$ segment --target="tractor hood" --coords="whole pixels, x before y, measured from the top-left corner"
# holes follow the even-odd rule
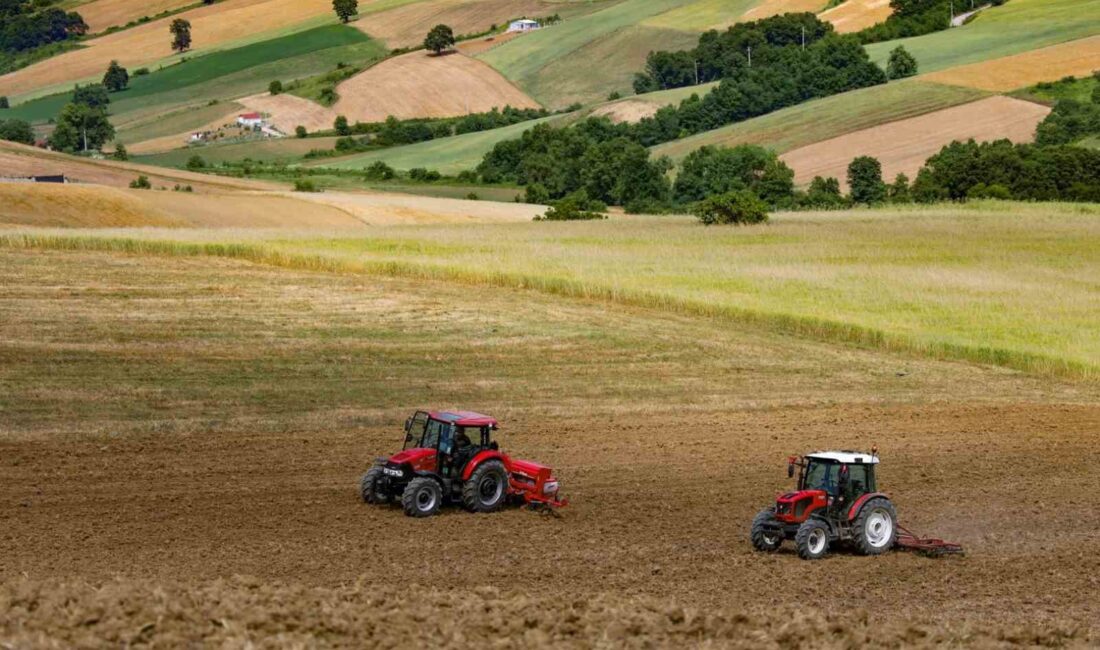
[[[790,504],[801,500],[808,497],[812,498],[815,496],[823,497],[827,496],[825,492],[821,490],[802,490],[800,491],[792,491],[778,495],[776,500],[778,505],[780,503]]]
[[[410,448],[402,451],[390,457],[388,462],[397,465],[409,464],[415,469],[430,469],[434,464],[436,454],[436,450],[425,448]]]

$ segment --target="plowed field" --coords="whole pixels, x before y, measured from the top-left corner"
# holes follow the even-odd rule
[[[160,645],[546,647],[901,647],[1034,645],[1084,647],[1097,641],[1100,515],[1083,489],[1100,483],[1100,387],[968,364],[928,360],[781,336],[747,327],[523,291],[386,278],[279,270],[231,261],[95,253],[0,250],[0,624],[0,643],[21,646]],[[516,509],[481,517],[453,509],[433,519],[413,520],[394,508],[366,506],[356,497],[355,479],[374,457],[400,447],[400,422],[414,407],[474,407],[500,416],[503,449],[555,466],[573,503],[556,519]],[[768,557],[752,552],[746,538],[751,516],[788,485],[785,455],[821,447],[864,448],[881,449],[880,484],[896,501],[903,524],[966,544],[968,555],[937,560],[901,553],[866,559],[838,551],[822,562],[802,562],[788,548]]]

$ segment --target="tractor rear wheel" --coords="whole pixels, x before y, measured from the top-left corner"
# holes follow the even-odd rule
[[[864,555],[876,555],[884,553],[893,547],[897,537],[897,523],[896,510],[890,501],[885,498],[874,498],[865,503],[853,522],[852,528],[854,539],[854,544],[858,552]]]
[[[799,556],[803,559],[810,560],[823,558],[827,551],[829,543],[829,533],[827,524],[819,519],[812,517],[801,524],[795,536],[795,541]]]
[[[402,495],[402,505],[406,515],[414,517],[428,517],[437,513],[443,500],[443,494],[440,484],[435,480],[429,477],[419,477],[412,480],[406,487]]]
[[[781,525],[775,517],[773,510],[769,508],[761,511],[755,517],[752,523],[751,534],[751,542],[756,550],[764,552],[776,552],[782,544],[783,540]]]
[[[383,475],[383,468],[380,466],[374,466],[363,475],[360,482],[360,493],[364,502],[374,504],[384,504],[389,502],[389,495],[382,493],[378,490],[378,483]]]
[[[498,460],[488,460],[479,465],[473,472],[468,480],[462,486],[462,496],[465,507],[471,511],[485,513],[500,509],[506,501],[508,484],[507,472],[503,463]]]

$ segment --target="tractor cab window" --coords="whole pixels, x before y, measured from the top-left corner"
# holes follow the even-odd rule
[[[448,443],[450,440],[450,435],[454,425],[436,420],[429,420],[425,429],[423,438],[418,446],[422,448],[431,449],[438,449],[441,441],[446,435]]]
[[[849,470],[848,485],[848,497],[855,498],[874,490],[874,487],[871,480],[871,475],[868,469],[868,465],[858,464],[852,464],[848,466]]]
[[[838,489],[840,464],[815,460],[811,460],[806,468],[803,489],[810,490],[823,490],[828,493],[835,495]]]
[[[428,421],[428,413],[419,410],[413,417],[409,419],[406,425],[406,437],[403,449],[407,449],[419,447]]]
[[[488,446],[487,431],[480,427],[458,427],[456,437],[456,449]]]

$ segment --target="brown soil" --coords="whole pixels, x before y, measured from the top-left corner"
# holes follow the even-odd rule
[[[519,31],[501,34],[464,41],[455,46],[460,52],[468,56],[474,56],[494,48],[522,35]]]
[[[269,122],[285,134],[293,134],[297,126],[303,126],[310,132],[332,129],[338,113],[333,109],[304,98],[288,94],[271,95],[270,93],[263,93],[236,100],[249,111],[255,111],[266,115]]]
[[[847,33],[856,32],[884,21],[891,15],[892,11],[889,0],[846,0],[839,5],[820,14],[821,19],[832,23],[837,31],[841,33]]]
[[[952,141],[974,139],[980,142],[1006,138],[1015,142],[1029,142],[1033,140],[1036,127],[1050,111],[1050,107],[1009,97],[997,96],[911,118],[872,127],[796,149],[783,154],[781,158],[794,169],[796,184],[807,184],[816,176],[835,177],[846,187],[846,170],[852,159],[865,154],[877,158],[882,164],[884,178],[889,182],[899,173],[905,173],[911,180],[926,160]]]
[[[176,10],[194,4],[193,0],[95,0],[75,8],[89,26],[89,32],[93,34],[98,33],[112,26],[123,26],[132,21],[147,17],[152,17],[166,11]]]
[[[765,0],[754,7],[746,11],[738,21],[742,22],[753,21],[788,13],[798,13],[805,12],[816,13],[826,5],[828,1],[818,0]]]
[[[337,89],[340,98],[333,108],[336,114],[346,115],[350,121],[379,122],[392,115],[400,119],[420,117],[447,117],[487,111],[508,105],[518,108],[538,108],[538,104],[487,64],[459,53],[436,56],[417,51],[385,61],[339,85]]]
[[[922,77],[927,80],[994,91],[1009,91],[1029,86],[1044,81],[1054,81],[1070,75],[1077,76],[1089,75],[1100,66],[1100,36],[1093,36],[1015,55],[931,73]]]
[[[663,104],[639,100],[625,100],[599,107],[592,111],[591,115],[595,117],[606,116],[614,122],[638,122],[644,118],[654,116]]]
[[[0,375],[15,392],[0,429],[0,643],[22,646],[223,644],[379,646],[630,647],[1084,646],[1097,642],[1100,514],[1086,490],[1100,483],[1100,405],[1094,385],[1049,382],[998,370],[826,346],[646,312],[495,289],[470,290],[441,284],[278,271],[225,262],[26,252],[4,256]],[[397,509],[360,503],[354,482],[373,457],[395,450],[404,408],[396,397],[380,412],[354,403],[379,403],[379,390],[422,390],[443,404],[467,390],[485,390],[477,405],[502,416],[505,449],[555,466],[573,503],[557,519],[515,509],[483,517],[452,509],[429,521],[407,518]],[[821,562],[801,562],[789,548],[770,556],[753,553],[745,536],[751,516],[786,486],[785,454],[823,447],[867,447],[881,448],[880,482],[896,502],[904,524],[964,543],[968,555],[936,560],[899,552],[869,559],[840,552]],[[512,349],[509,327],[519,318],[562,332],[529,348]],[[102,391],[121,405],[101,421],[74,400],[85,390]],[[232,370],[252,354],[278,363],[303,345],[301,361],[238,377]],[[347,404],[338,408],[282,385],[332,385]],[[232,419],[260,399],[272,400],[256,426]],[[119,381],[70,382],[87,363]],[[395,326],[387,336],[348,337],[348,327]],[[191,401],[168,401],[200,378],[195,371],[210,372]],[[144,422],[122,420],[126,407],[147,407],[157,414]],[[570,383],[568,392],[529,388],[545,377]],[[208,420],[176,420],[212,398]],[[460,368],[459,377],[429,374],[431,360]],[[216,398],[222,382],[246,381],[234,398]],[[396,356],[395,337],[413,337],[412,356]],[[131,324],[111,340],[99,338],[116,319]],[[692,405],[666,409],[662,390]],[[30,402],[43,404],[43,417],[23,419]],[[596,328],[578,340],[570,330],[580,322]],[[911,380],[927,382],[928,390],[897,389]],[[612,394],[619,406],[588,410]],[[234,326],[251,346],[226,337]],[[911,365],[907,377],[887,370]]]

